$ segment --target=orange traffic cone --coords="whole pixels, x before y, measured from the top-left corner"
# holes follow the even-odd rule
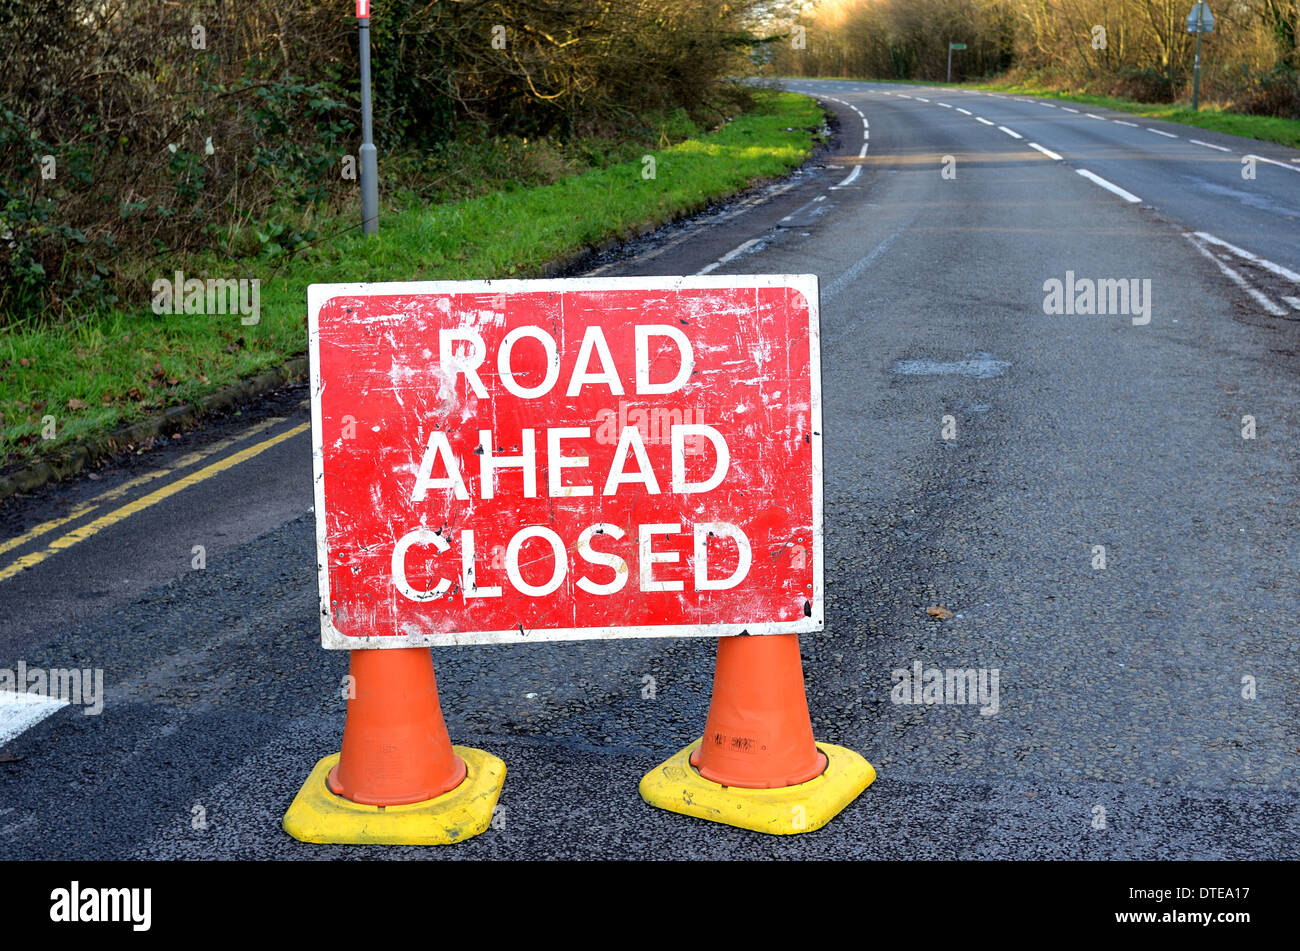
[[[331,792],[353,802],[381,806],[400,805],[432,799],[456,787],[466,777],[466,762],[454,753],[439,704],[431,653],[427,648],[382,650],[358,650],[351,653],[350,670],[353,681],[353,695],[349,700],[339,763],[329,772],[327,783]]]
[[[439,703],[431,652],[426,648],[353,650],[350,657],[351,684],[341,753],[320,759],[284,817],[284,830],[301,841],[358,844],[446,844],[463,840],[488,829],[504,781],[505,765],[500,759],[480,750],[452,746]]]
[[[771,834],[789,834],[819,829],[857,797],[876,778],[874,768],[855,751],[815,741],[805,691],[797,634],[723,637],[719,639],[713,692],[703,737],[646,775],[639,786],[646,803],[671,811]]]
[[[807,782],[825,771],[828,758],[816,747],[807,703],[797,634],[719,638],[712,699],[701,743],[689,759],[703,777],[720,785],[750,788],[784,787]]]

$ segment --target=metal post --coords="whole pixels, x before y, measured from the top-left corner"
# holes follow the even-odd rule
[[[1197,13],[1196,28],[1196,40],[1194,66],[1194,82],[1192,107],[1194,111],[1198,111],[1199,98],[1200,52],[1203,13],[1205,9],[1204,3],[1198,3],[1196,9]]]
[[[378,225],[377,151],[373,141],[370,66],[369,17],[359,18],[359,45],[362,119],[362,144],[360,148],[360,181],[363,233],[370,236],[377,233]]]
[[[947,72],[947,82],[951,84],[951,75],[952,57],[953,49],[951,41],[948,47]]]

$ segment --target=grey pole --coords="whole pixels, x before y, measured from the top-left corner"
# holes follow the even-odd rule
[[[951,84],[951,71],[953,47],[951,41],[948,47],[947,70],[947,82]]]
[[[1196,9],[1197,13],[1196,28],[1196,40],[1194,66],[1194,82],[1192,107],[1194,111],[1198,111],[1199,98],[1200,52],[1203,12],[1205,8],[1203,3],[1198,3]]]
[[[360,148],[360,180],[363,233],[370,236],[377,233],[378,225],[377,151],[373,141],[370,66],[369,17],[359,18],[359,43],[362,121],[362,144]]]

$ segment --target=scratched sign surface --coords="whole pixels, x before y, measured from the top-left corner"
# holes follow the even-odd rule
[[[314,285],[309,290],[315,495],[323,645],[332,648],[391,647],[592,638],[793,633],[823,629],[820,369],[816,277],[774,276]]]

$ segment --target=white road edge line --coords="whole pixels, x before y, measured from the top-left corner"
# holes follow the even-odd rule
[[[1079,113],[1079,109],[1070,108],[1072,107],[1061,106],[1060,108],[1065,111],[1077,114]]]
[[[998,128],[1005,133],[1017,139],[1023,139],[1022,135],[1004,126],[999,125]]]
[[[831,187],[830,190],[836,190],[847,186],[856,180],[862,169],[861,165],[855,166],[846,178],[836,185]],[[865,154],[865,146],[862,154]]]
[[[31,727],[68,705],[68,701],[24,692],[0,691],[0,748]]]
[[[1102,121],[1106,121],[1106,117],[1099,115],[1091,113],[1084,113],[1085,116],[1091,118],[1096,119]]]
[[[968,116],[974,115],[970,111],[960,107],[955,110]]]
[[[1144,127],[1148,131],[1165,137],[1177,139],[1180,136],[1151,127]]]
[[[976,121],[989,126],[993,126],[996,124],[991,121],[979,116],[975,116]]]
[[[1295,309],[1300,311],[1300,298],[1292,296],[1283,295],[1281,299]]]
[[[1274,316],[1284,316],[1288,312],[1255,288],[1239,273],[1225,264],[1215,255],[1196,241],[1192,233],[1184,233],[1199,252],[1214,263],[1226,276],[1244,290],[1266,310]]]
[[[1086,169],[1076,169],[1076,172],[1080,175],[1131,203],[1138,203],[1142,201],[1139,197],[1112,183]]]
[[[1231,152],[1232,150],[1226,147],[1196,139],[1188,139],[1191,143],[1195,144],[1223,152]]]
[[[1257,155],[1253,154],[1247,154],[1246,158],[1251,158],[1287,169],[1294,172],[1300,172],[1300,168],[1296,168],[1286,163],[1263,156]]]
[[[1199,231],[1192,233],[1197,237],[1211,244],[1217,245],[1262,268],[1300,285],[1300,274],[1285,267],[1258,256],[1246,250],[1231,244],[1207,232]]]
[[[1053,160],[1058,161],[1063,161],[1063,157],[1055,152],[1040,145],[1034,142],[1029,142],[1028,146],[1038,151]]]
[[[760,242],[761,238],[754,238],[744,242],[714,262],[696,272],[697,276],[709,273],[718,267],[728,263],[747,250]]]
[[[1138,123],[1131,122],[1124,120],[1114,119],[1113,122],[1117,124],[1123,125],[1129,127],[1138,127]]]

